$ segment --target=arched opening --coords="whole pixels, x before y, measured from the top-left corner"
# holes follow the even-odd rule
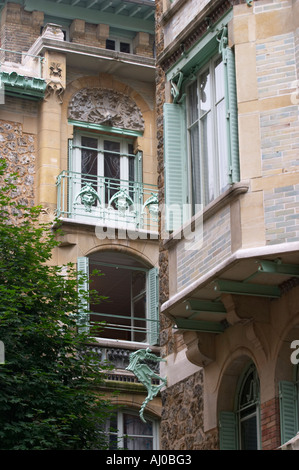
[[[218,410],[219,408],[219,424],[220,450],[256,450],[261,449],[260,416],[260,388],[258,375],[254,362],[247,356],[243,355],[234,360],[229,366],[223,375],[221,385],[219,389]]]
[[[89,288],[104,297],[100,302],[91,302],[89,306],[89,315],[84,319],[90,330],[91,336],[109,340],[124,341],[154,345],[158,343],[159,335],[158,302],[158,275],[157,268],[148,266],[145,262],[131,255],[117,251],[101,251],[92,254],[88,257],[78,258],[78,268],[89,277]]]

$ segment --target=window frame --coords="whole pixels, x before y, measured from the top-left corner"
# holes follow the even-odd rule
[[[185,154],[189,151],[187,135],[186,112],[186,87],[194,80],[198,73],[210,59],[218,54],[222,55],[224,67],[225,108],[227,120],[226,128],[227,134],[227,155],[228,183],[225,187],[229,189],[231,185],[240,181],[237,98],[234,50],[228,44],[228,31],[227,24],[233,17],[232,9],[223,16],[186,54],[182,54],[180,59],[166,72],[166,79],[171,87],[172,100],[163,104],[164,130],[164,153],[165,175],[165,201],[164,228],[168,233],[179,229],[196,214],[201,212],[205,207],[201,204],[194,204],[190,197],[190,163]],[[175,216],[168,214],[169,207],[177,207]]]
[[[106,41],[114,41],[115,45],[115,48],[113,49],[107,48],[107,42],[105,42],[105,49],[108,50],[112,50],[118,52],[130,54],[132,54],[133,47],[133,43],[132,40],[125,38],[113,36],[108,36],[110,37],[106,38]],[[129,45],[130,49],[130,51],[128,52],[121,51],[121,43],[123,43]]]
[[[105,427],[105,431],[107,435],[108,441],[110,443],[110,436],[113,435],[116,437],[116,441],[117,445],[116,449],[113,447],[108,449],[111,450],[124,449],[124,442],[126,438],[124,431],[124,415],[130,415],[139,418],[142,424],[144,424],[139,417],[139,414],[135,410],[126,408],[116,411],[116,415],[117,427],[114,431],[110,431],[110,424],[108,419],[106,422]],[[149,450],[159,450],[159,424],[158,419],[152,417],[148,415],[144,415],[147,422],[151,422],[153,431],[151,436],[153,444],[153,449]],[[137,435],[134,437],[142,437],[142,435]]]
[[[185,86],[186,98],[186,126],[187,138],[188,170],[189,192],[188,199],[192,205],[192,215],[196,214],[195,205],[198,204],[205,206],[214,200],[229,187],[228,154],[227,142],[228,138],[226,126],[227,126],[225,114],[221,116],[222,120],[221,127],[225,129],[223,142],[219,143],[219,125],[217,113],[218,106],[221,102],[225,106],[226,99],[225,92],[225,87],[224,66],[222,57],[220,53],[216,53],[197,71],[196,76],[193,80],[188,80]],[[209,89],[210,93],[210,109],[201,114],[200,103],[200,78],[208,72],[210,79]],[[211,159],[205,154],[204,147],[206,142],[203,136],[204,118],[209,114],[211,117]],[[197,101],[196,119],[190,123],[190,89],[195,86],[196,91]],[[223,95],[217,101],[216,78],[216,68],[222,62],[222,81]],[[191,140],[191,128],[197,128],[198,132],[197,140],[198,148],[198,153],[193,155]],[[213,177],[213,196],[207,198],[207,190],[209,193],[209,178],[210,168],[211,166]],[[224,156],[225,160],[224,164],[226,175],[222,174],[221,167],[221,160],[220,149],[224,147]],[[197,157],[199,161],[199,178],[197,182],[196,180],[193,169]],[[221,187],[221,180],[226,179],[226,184]],[[208,169],[208,177],[206,178],[206,169]]]
[[[115,267],[117,269],[128,269],[146,272],[145,287],[145,295],[146,299],[145,310],[145,317],[143,321],[145,322],[145,341],[139,341],[105,337],[97,336],[98,339],[102,339],[117,343],[121,342],[132,344],[155,345],[159,345],[159,322],[158,289],[158,268],[154,267],[150,268],[140,266],[136,267],[128,266],[121,264],[106,263],[98,260],[90,260],[89,257],[78,257],[77,264],[78,276],[78,280],[85,279],[84,283],[80,290],[86,291],[89,289],[90,269],[91,264],[99,267],[99,272],[101,266]],[[94,315],[97,313],[90,311],[91,306],[86,302],[79,306],[78,321],[78,328],[86,331],[90,331],[90,315]],[[134,322],[137,318],[132,315],[132,296],[130,291],[131,301],[131,313],[130,318],[132,323],[131,328],[134,328]],[[97,314],[101,322],[101,317],[110,315],[103,312]],[[82,297],[79,290],[79,297]],[[105,295],[105,292],[99,294]],[[115,318],[117,321],[117,314]]]

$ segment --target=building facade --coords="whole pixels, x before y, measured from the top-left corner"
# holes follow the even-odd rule
[[[42,205],[41,222],[51,223],[53,230],[60,228],[59,245],[53,254],[53,263],[57,265],[75,264],[80,272],[88,276],[92,287],[109,300],[98,305],[90,305],[91,315],[80,319],[84,328],[92,328],[93,346],[104,360],[114,364],[114,369],[106,379],[105,393],[119,409],[110,423],[116,431],[110,434],[111,447],[115,448],[117,439],[120,446],[131,449],[159,449],[159,421],[161,414],[161,400],[157,396],[147,407],[145,413],[146,422],[141,421],[138,412],[147,394],[145,388],[127,368],[132,352],[148,348],[159,357],[159,333],[157,276],[159,251],[158,247],[155,94],[155,52],[154,35],[155,5],[152,0],[91,0],[57,1],[16,0],[1,2],[1,66],[0,143],[1,153],[7,162],[7,172],[18,172],[17,189],[12,196],[27,205]],[[96,321],[104,321],[106,325],[102,331],[96,328]],[[92,274],[95,269],[101,271],[99,277]]]
[[[296,446],[288,443],[298,432],[298,357],[299,295],[299,174],[298,170],[299,114],[298,76],[299,64],[299,0],[278,1],[274,0],[236,1],[158,0],[156,4],[158,179],[161,212],[160,267],[161,352],[167,361],[162,368],[168,382],[162,393],[161,447],[166,450],[236,449],[269,450]]]

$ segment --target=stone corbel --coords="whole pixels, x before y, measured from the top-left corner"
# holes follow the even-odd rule
[[[51,63],[49,67],[49,79],[47,79],[47,85],[45,93],[45,100],[46,100],[52,95],[56,96],[60,103],[61,105],[63,101],[63,96],[65,89],[62,83],[62,69],[60,63],[52,62]]]
[[[233,296],[230,294],[222,294],[221,296],[221,300],[225,307],[227,314],[226,319],[228,323],[228,324],[233,325],[242,321],[243,320],[238,314],[237,315],[235,302]]]
[[[186,355],[189,361],[194,364],[198,366],[203,367],[214,361],[216,357],[215,344],[215,335],[211,333],[201,333],[190,331],[186,331],[182,334],[187,348]]]
[[[65,90],[61,83],[61,82],[56,81],[52,80],[49,80],[47,83],[44,100],[45,98],[46,102],[47,100],[50,96],[56,96],[60,104],[64,103],[63,102],[63,95]]]

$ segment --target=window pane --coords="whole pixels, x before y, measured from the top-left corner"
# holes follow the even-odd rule
[[[199,85],[200,89],[200,105],[201,115],[211,109],[211,104],[210,79],[210,75],[209,71],[204,72],[200,77]]]
[[[96,149],[95,151],[89,149],[85,149],[83,148],[81,151],[82,158],[81,159],[81,172],[84,174],[97,176],[98,172],[97,171],[97,157],[98,153]],[[91,148],[97,149],[97,139],[86,137],[82,137],[81,140],[81,146]]]
[[[244,450],[257,450],[258,446],[257,445],[257,424],[256,415],[255,415],[242,421],[240,425],[241,427],[241,449]]]
[[[119,190],[119,181],[114,181],[120,179],[120,143],[111,141],[104,141],[104,175],[106,179],[105,186],[105,200],[107,204],[113,195]]]
[[[229,172],[228,163],[227,138],[227,134],[225,114],[225,103],[223,99],[217,106],[217,122],[218,144],[218,153],[219,175],[220,191],[222,191],[227,187],[228,183],[228,176]]]
[[[216,177],[214,169],[213,143],[212,122],[212,118],[211,113],[207,113],[204,117],[201,122],[201,132],[202,150],[204,162],[204,203],[207,204],[214,199],[214,191],[215,177]]]
[[[124,439],[124,448],[130,450],[153,450],[153,438],[140,438],[142,437],[134,438],[129,438],[129,437]]]
[[[190,129],[190,136],[191,158],[192,184],[192,198],[194,204],[201,204],[201,177],[200,160],[199,137],[199,132],[198,123]]]
[[[215,80],[216,98],[216,102],[220,101],[224,96],[224,76],[223,63],[221,59],[218,59],[218,60],[215,65]]]
[[[147,422],[145,423],[137,416],[128,414],[124,414],[124,434],[132,435],[137,436],[137,435],[142,436],[152,436],[153,431],[153,427],[151,422]]]
[[[113,40],[107,39],[106,42],[106,49],[113,50],[115,50],[115,41]]]
[[[195,82],[189,87],[188,92],[188,100],[189,120],[189,125],[193,124],[198,118],[198,108],[197,87],[197,82]]]
[[[120,52],[129,53],[130,53],[130,44],[122,42],[120,42]]]
[[[98,150],[92,150],[89,148],[93,148],[97,149],[98,143],[97,139],[81,136],[81,146],[86,148],[81,148],[81,173],[87,176],[83,176],[81,180],[81,187],[85,186],[86,183],[92,183],[92,186],[95,191],[98,191],[97,185],[98,165]],[[95,206],[98,204],[96,199],[93,204]]]

